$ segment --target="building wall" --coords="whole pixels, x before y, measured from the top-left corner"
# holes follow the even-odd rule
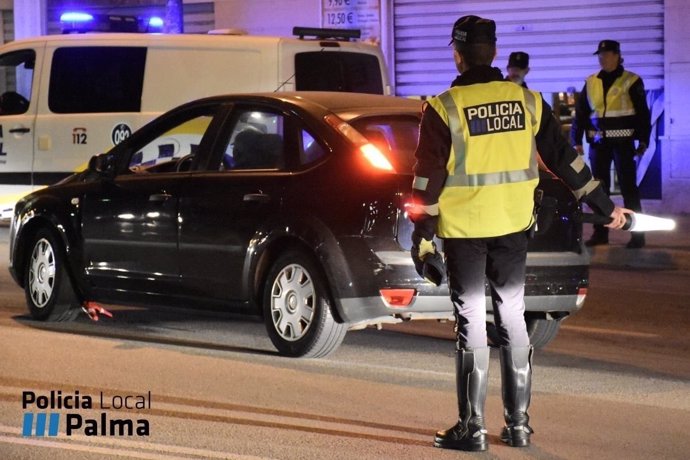
[[[665,0],[665,135],[662,141],[662,200],[661,211],[690,213],[690,91],[690,50],[687,45],[690,40],[690,29],[687,25],[690,14],[690,3],[685,0]]]
[[[241,28],[253,35],[268,35],[291,36],[293,26],[321,27],[321,0],[252,0],[249,8],[247,0],[215,0],[215,8],[216,28],[220,29],[229,28]]]

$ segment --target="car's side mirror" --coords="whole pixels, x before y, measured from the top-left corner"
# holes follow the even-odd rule
[[[115,165],[114,156],[106,153],[102,153],[91,157],[88,168],[91,171],[96,173],[100,176],[107,178],[112,178],[115,174]]]

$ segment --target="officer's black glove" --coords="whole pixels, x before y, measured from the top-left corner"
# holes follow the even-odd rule
[[[640,142],[639,141],[638,146],[635,151],[635,155],[641,157],[646,151],[648,147],[646,143],[642,142]]]
[[[438,286],[443,282],[445,267],[441,256],[437,251],[435,243],[431,240],[426,239],[421,236],[415,231],[412,236],[413,245],[411,251],[412,259],[418,274],[427,281]]]

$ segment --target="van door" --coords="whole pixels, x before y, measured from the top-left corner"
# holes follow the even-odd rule
[[[280,76],[290,82],[291,86],[286,85],[280,90],[353,92],[375,94],[390,94],[386,67],[380,50],[372,45],[326,40],[319,41],[311,40],[298,40],[284,39],[280,45]]]
[[[80,41],[66,45],[50,46],[46,49],[45,66],[40,86],[46,94],[41,97],[36,124],[36,144],[34,170],[36,182],[48,185],[71,173],[85,169],[91,156],[108,151],[144,124],[144,116],[140,113],[147,48],[143,46],[95,46],[92,42]],[[146,114],[147,122],[151,114]]]
[[[3,192],[8,193],[15,187],[17,192],[21,189],[29,190],[33,182],[31,173],[32,169],[34,148],[34,131],[38,89],[38,78],[34,78],[34,74],[38,74],[36,66],[40,61],[42,49],[38,50],[29,48],[10,51],[0,55],[0,183],[3,187]]]

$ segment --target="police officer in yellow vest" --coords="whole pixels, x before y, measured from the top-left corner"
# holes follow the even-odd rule
[[[648,147],[650,134],[650,112],[647,105],[643,81],[639,76],[623,68],[619,42],[612,40],[602,40],[596,51],[602,71],[588,77],[576,105],[576,116],[571,128],[571,143],[581,153],[583,132],[590,144],[590,162],[594,176],[605,184],[606,192],[610,192],[610,171],[612,160],[615,165],[617,175],[625,207],[637,212],[641,211],[641,202],[636,180],[636,156],[641,156]],[[585,244],[592,246],[608,243],[608,228],[595,224],[593,235]],[[645,245],[644,233],[634,232],[626,247],[631,248],[641,248]],[[637,149],[634,144],[636,139],[638,143]]]
[[[436,434],[435,447],[481,452],[488,448],[484,414],[489,362],[486,331],[485,278],[489,281],[495,318],[501,340],[500,355],[505,426],[500,439],[514,447],[529,446],[531,432],[528,413],[531,391],[532,352],[524,318],[524,285],[528,230],[533,224],[534,192],[538,182],[537,150],[546,165],[572,189],[576,197],[585,201],[597,212],[612,217],[611,228],[622,228],[627,210],[615,207],[578,154],[561,135],[558,123],[540,94],[504,80],[500,70],[491,66],[496,53],[495,22],[475,16],[464,16],[457,20],[452,30],[455,63],[460,75],[450,89],[431,99],[424,108],[416,159],[413,195],[415,203],[409,215],[415,224],[412,257],[417,267],[422,259],[437,252],[432,239],[436,235],[442,239],[451,299],[455,308],[457,341],[456,374],[459,417],[455,425]]]

